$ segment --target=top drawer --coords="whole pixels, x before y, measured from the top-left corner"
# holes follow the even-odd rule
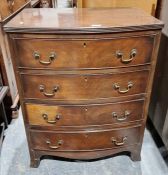
[[[2,18],[2,20],[6,18],[15,12],[24,5],[31,0],[1,0],[0,3],[0,21]]]
[[[111,39],[105,39],[85,40],[69,39],[65,40],[51,39],[35,39],[31,38],[23,39],[25,38],[15,40],[16,48],[15,47],[16,56],[16,60],[19,67],[32,68],[37,68],[60,69],[64,70],[71,69],[94,69],[131,66],[146,64],[150,62],[154,39],[154,37],[146,36],[140,37],[125,38]]]

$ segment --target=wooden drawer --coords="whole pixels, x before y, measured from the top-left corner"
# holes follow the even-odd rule
[[[41,68],[64,69],[72,69],[95,68],[100,68],[121,67],[146,64],[151,62],[151,54],[153,46],[154,37],[146,36],[141,37],[124,38],[114,39],[110,39],[88,40],[71,40],[37,39],[21,39],[15,40],[16,47],[16,51],[17,55],[16,56],[17,62],[19,67],[36,68]]]
[[[24,5],[30,1],[31,0],[1,0],[0,5],[0,17],[1,15],[0,21],[2,18],[2,20],[6,18],[15,12],[19,9]]]
[[[30,132],[32,144],[34,148],[35,149],[40,150],[61,151],[78,151],[83,150],[81,151],[98,150],[109,149],[118,148],[124,146],[136,144],[139,142],[140,138],[140,127],[134,127],[132,128],[121,128],[117,130],[96,131],[90,132],[65,132],[35,131],[35,130]]]
[[[119,97],[121,96],[132,95],[146,92],[149,70],[142,70],[144,71],[129,72],[125,73],[113,74],[92,74],[88,75],[70,74],[52,74],[48,75],[22,74],[21,75],[22,84],[24,93],[24,97],[28,99],[37,99],[60,100],[84,100],[104,98]]]
[[[26,112],[28,119],[30,125],[47,126],[51,126],[59,128],[60,127],[79,127],[92,125],[102,125],[109,124],[107,125],[118,123],[129,122],[136,121],[142,119],[142,114],[144,101],[142,100],[139,100],[135,101],[125,102],[114,104],[106,104],[78,105],[62,105],[56,106],[41,104],[25,104]]]

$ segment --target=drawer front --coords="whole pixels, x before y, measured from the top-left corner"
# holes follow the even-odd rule
[[[154,38],[147,36],[145,37],[140,37],[117,39],[91,40],[66,40],[59,41],[61,40],[27,39],[16,40],[16,49],[18,66],[22,67],[37,68],[45,68],[68,69],[97,68],[122,67],[128,66],[135,65],[145,64],[150,62],[153,45]]]
[[[0,5],[0,12],[2,19],[6,18],[12,14],[28,2],[31,0],[1,0]]]
[[[131,145],[136,144],[139,142],[140,138],[140,127],[135,127],[133,128],[114,130],[101,131],[97,132],[96,131],[92,132],[82,132],[84,133],[76,132],[63,133],[59,132],[50,132],[32,131],[30,132],[32,144],[34,148],[35,149],[40,150],[61,151],[77,151],[84,150],[82,151],[97,150],[119,148],[123,146]]]
[[[38,104],[25,104],[26,111],[28,119],[30,125],[49,126],[58,127],[70,127],[68,126],[76,127],[94,125],[100,125],[111,124],[127,122],[136,121],[142,119],[142,114],[144,101],[142,100],[138,100],[136,101],[128,102],[113,104],[106,104],[81,105],[65,105],[53,106]]]
[[[144,69],[143,71],[131,72],[116,74],[112,74],[82,75],[72,74],[60,75],[56,74],[48,75],[39,75],[21,74],[22,84],[25,98],[36,99],[60,100],[85,100],[103,98],[119,97],[121,96],[132,95],[146,92],[146,88],[147,84],[149,71]]]

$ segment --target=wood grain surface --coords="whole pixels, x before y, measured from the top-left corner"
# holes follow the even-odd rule
[[[4,26],[4,30],[8,32],[39,33],[46,33],[50,31],[50,33],[82,33],[80,32],[87,33],[107,33],[129,31],[147,30],[154,29],[158,29],[162,28],[163,24],[162,22],[139,9],[133,8],[113,8],[101,9],[103,8],[97,9],[85,9],[79,8],[55,9],[43,8],[41,9],[26,9],[24,10],[7,24]]]
[[[27,9],[17,16],[6,25],[5,29],[9,34],[10,47],[19,91],[29,147],[32,168],[39,165],[41,156],[46,155],[51,155],[76,159],[87,159],[101,158],[125,151],[129,152],[131,159],[135,161],[140,160],[140,156],[149,103],[157,57],[159,45],[161,28],[164,24],[160,21],[139,10],[133,8],[113,9],[106,9]]]

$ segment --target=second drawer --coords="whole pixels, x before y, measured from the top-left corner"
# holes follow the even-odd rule
[[[24,97],[28,99],[36,99],[59,100],[91,100],[103,98],[122,97],[122,96],[139,94],[146,93],[147,88],[149,71],[147,70],[143,70],[141,71],[121,73],[113,74],[115,73],[87,74],[86,75],[80,74],[49,74],[51,75],[45,74],[21,74],[22,85],[23,87]]]
[[[100,125],[113,124],[127,122],[131,122],[136,121],[142,119],[142,114],[144,102],[144,100],[137,100],[135,101],[125,102],[113,104],[114,103],[103,104],[81,105],[55,105],[33,104],[29,103],[25,104],[26,112],[30,125],[39,126],[45,126],[66,127],[79,127],[92,125]]]

